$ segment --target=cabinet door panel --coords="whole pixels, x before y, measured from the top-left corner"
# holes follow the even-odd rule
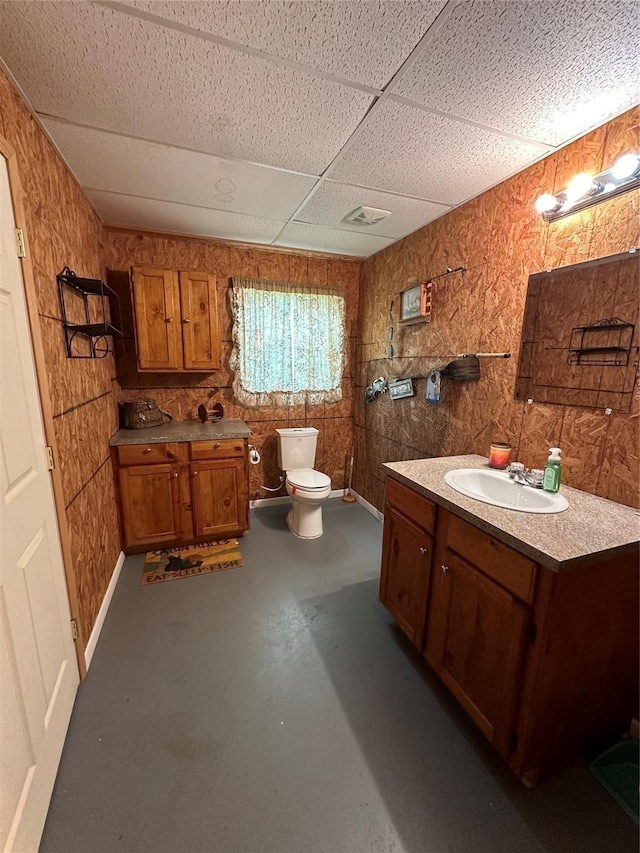
[[[444,642],[441,651],[440,676],[488,738],[506,752],[519,686],[518,679],[529,613],[528,608],[457,555],[447,550],[438,604],[445,620]]]
[[[246,529],[246,488],[244,484],[245,474],[244,460],[232,459],[192,462],[190,466],[192,485],[195,531],[197,536],[220,536]]]
[[[390,507],[385,510],[380,599],[412,642],[421,649],[424,629],[432,549],[432,538],[426,534]]]
[[[126,547],[172,541],[181,538],[180,522],[178,478],[178,465],[168,464],[161,464],[124,467],[119,469],[119,480],[125,542]]]
[[[139,369],[156,371],[177,370],[182,369],[180,310],[176,277],[174,271],[149,267],[133,268],[133,294]]]
[[[216,290],[216,277],[205,272],[180,271],[179,276],[182,319],[182,331],[184,358],[184,369],[189,370],[214,370],[220,367],[220,345],[218,329]]]

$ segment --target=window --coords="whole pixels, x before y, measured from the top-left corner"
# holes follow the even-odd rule
[[[252,279],[233,278],[234,342],[231,365],[235,373],[233,385],[236,398],[246,406],[275,405],[293,405],[305,402],[334,402],[342,398],[341,384],[345,363],[345,299],[339,288]]]

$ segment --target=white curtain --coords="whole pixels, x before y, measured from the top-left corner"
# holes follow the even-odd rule
[[[342,398],[341,384],[345,365],[345,302],[343,293],[338,288],[256,279],[233,278],[234,342],[231,365],[234,375],[233,387],[236,398],[245,406],[277,406],[304,403],[334,402]]]

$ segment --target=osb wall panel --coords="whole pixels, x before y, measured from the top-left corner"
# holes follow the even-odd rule
[[[361,267],[361,290],[355,374],[354,438],[355,454],[354,488],[381,510],[384,490],[383,462],[411,458],[488,452],[491,440],[510,441],[515,456],[530,467],[543,467],[549,446],[562,446],[565,459],[564,482],[625,504],[639,506],[638,430],[640,389],[636,381],[630,414],[606,415],[602,406],[586,409],[534,400],[531,404],[513,398],[529,274],[622,252],[640,244],[640,193],[635,191],[547,225],[534,210],[535,199],[545,191],[561,191],[576,172],[606,169],[620,154],[640,148],[639,113],[636,108],[366,260]],[[392,402],[386,395],[365,406],[364,389],[375,377],[423,376],[430,368],[446,364],[455,354],[478,351],[511,351],[512,359],[481,362],[481,380],[467,384],[443,380],[443,396],[438,406],[425,403],[425,380],[417,380],[415,398]],[[441,279],[434,290],[432,323],[401,328],[398,324],[398,291],[461,264],[468,271]],[[394,300],[394,359],[387,359],[390,301]]]
[[[120,551],[118,527],[110,467],[104,464],[109,457],[108,439],[116,427],[115,367],[112,355],[101,360],[67,359],[55,276],[67,264],[79,275],[101,278],[103,274],[101,236],[101,224],[74,180],[4,75],[0,71],[0,112],[3,134],[17,152],[19,172],[25,191],[25,211],[28,248],[33,265],[40,321],[58,450],[57,464],[61,469],[74,563],[74,570],[80,611],[78,615],[86,642],[89,636]],[[71,303],[72,319],[79,306]]]
[[[126,289],[122,301],[126,339],[118,359],[118,371],[123,400],[149,396],[177,419],[197,419],[197,406],[204,402],[210,407],[216,402],[223,403],[226,417],[239,418],[246,422],[252,431],[251,443],[257,447],[262,458],[258,466],[250,466],[250,498],[255,499],[271,496],[261,486],[274,487],[278,485],[280,473],[277,463],[276,429],[298,426],[315,426],[319,431],[315,467],[331,477],[333,488],[344,487],[346,465],[352,451],[352,417],[359,288],[359,262],[248,248],[191,239],[107,229],[104,237],[105,263],[113,280]],[[343,400],[331,404],[246,408],[235,400],[231,387],[233,378],[229,365],[232,342],[231,277],[239,276],[343,287],[346,301],[347,355],[348,361],[343,383]],[[221,332],[223,356],[221,369],[212,374],[139,374],[136,367],[131,302],[127,271],[137,264],[151,264],[162,267],[207,270],[217,276],[219,324]],[[120,270],[126,275],[113,275]]]

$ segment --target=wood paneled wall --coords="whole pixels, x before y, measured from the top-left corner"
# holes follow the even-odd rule
[[[212,375],[192,374],[147,374],[137,372],[131,338],[128,343],[125,357],[117,359],[122,399],[153,398],[176,419],[196,419],[198,404],[222,402],[226,417],[242,418],[254,433],[250,440],[259,450],[263,460],[256,466],[250,466],[250,498],[255,499],[273,496],[260,486],[276,487],[279,476],[276,451],[276,428],[299,426],[315,426],[319,431],[315,468],[331,476],[333,488],[343,488],[346,460],[350,457],[352,445],[353,369],[356,346],[360,262],[263,249],[246,248],[214,241],[166,236],[127,230],[106,228],[104,237],[106,266],[111,270],[127,271],[133,265],[152,265],[171,268],[207,270],[217,276],[219,320],[223,343],[223,368]],[[346,322],[348,338],[348,362],[343,383],[343,399],[337,403],[312,406],[245,408],[234,399],[229,361],[232,345],[231,280],[233,276],[333,285],[344,288],[346,303]],[[123,299],[124,325],[131,335],[132,323],[130,299]]]
[[[81,190],[4,75],[0,70],[0,131],[16,151],[20,175],[24,190],[27,240],[35,277],[39,315],[58,449],[57,463],[61,470],[70,533],[82,634],[85,644],[89,637],[120,551],[118,520],[109,454],[108,440],[116,428],[115,366],[112,356],[99,360],[67,359],[55,276],[67,264],[80,276],[102,277],[102,226]]]
[[[564,448],[564,483],[632,506],[639,505],[638,428],[640,389],[636,383],[631,413],[606,416],[603,409],[516,401],[514,391],[528,277],[532,273],[627,251],[640,243],[640,192],[635,191],[547,225],[534,210],[535,199],[545,191],[562,191],[573,175],[583,171],[597,172],[609,166],[621,153],[640,150],[639,109],[627,113],[366,260],[362,265],[354,418],[355,473],[354,488],[378,508],[382,508],[384,476],[380,464],[385,461],[467,453],[487,454],[491,440],[510,440],[514,457],[531,467],[543,467],[550,445]],[[482,377],[477,383],[443,383],[443,398],[437,407],[424,402],[425,380],[418,382],[416,398],[393,402],[385,396],[365,406],[363,388],[377,376],[393,377],[424,374],[429,368],[446,362],[452,353],[511,350],[511,360],[482,361]],[[423,280],[463,264],[468,272],[441,279],[434,291],[432,323],[397,329],[398,292],[414,281]],[[386,358],[390,301],[395,299],[395,358]]]

